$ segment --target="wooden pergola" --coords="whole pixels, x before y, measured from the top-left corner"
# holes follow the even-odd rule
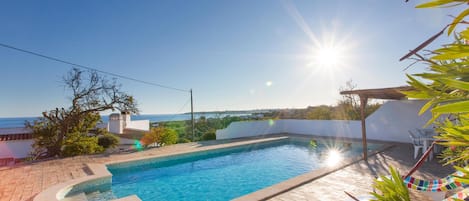
[[[368,159],[367,154],[367,144],[365,114],[365,109],[369,99],[388,99],[399,100],[406,99],[406,95],[401,92],[406,91],[411,91],[415,89],[410,86],[402,86],[400,87],[385,88],[369,89],[354,90],[346,91],[341,91],[340,94],[343,95],[358,95],[360,100],[360,110],[361,122],[362,134],[363,156],[366,161]]]

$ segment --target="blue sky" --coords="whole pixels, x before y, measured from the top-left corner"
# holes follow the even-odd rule
[[[421,72],[425,67],[417,66],[407,71],[402,71],[410,62],[398,62],[399,58],[424,40],[436,33],[452,19],[446,15],[455,13],[444,9],[414,9],[417,2],[367,0],[358,1],[340,0],[319,0],[297,1],[275,0],[240,0],[236,1],[208,0],[186,1],[174,0],[157,1],[0,1],[0,42],[91,67],[151,82],[194,91],[194,107],[198,111],[280,108],[302,108],[321,104],[334,105],[340,97],[338,89],[351,79],[361,88],[391,87],[405,85],[405,73]],[[70,92],[65,89],[61,79],[71,66],[0,47],[0,117],[39,116],[42,111],[69,105]],[[120,79],[124,90],[135,97],[143,114],[158,114],[190,111],[189,94]],[[328,45],[341,52],[334,66],[320,66],[314,60],[316,53]],[[443,36],[436,44],[448,42]]]

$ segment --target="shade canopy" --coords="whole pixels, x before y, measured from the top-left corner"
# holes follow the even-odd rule
[[[398,100],[405,99],[406,95],[401,92],[406,91],[411,91],[415,89],[410,86],[401,86],[399,87],[386,88],[368,89],[341,91],[340,94],[343,95],[358,95],[360,99],[360,110],[362,134],[363,152],[363,158],[367,161],[367,140],[366,133],[365,112],[365,108],[369,99],[391,99]]]
[[[406,98],[406,95],[401,92],[404,91],[411,91],[415,89],[411,86],[402,86],[398,87],[386,88],[366,89],[344,91],[339,92],[342,95],[350,95],[352,94],[357,95],[364,98],[370,99],[389,99],[400,100]]]

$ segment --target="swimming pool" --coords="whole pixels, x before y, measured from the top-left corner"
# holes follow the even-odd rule
[[[341,153],[342,157],[347,158],[358,155],[362,152],[360,143],[352,143],[348,147],[330,140],[319,141],[316,147],[311,146],[309,140],[292,138],[282,140],[207,151],[135,162],[108,165],[108,170],[113,174],[111,190],[88,194],[88,200],[105,200],[119,198],[135,194],[143,200],[229,200],[264,188],[294,177],[329,165],[340,160],[337,150]],[[377,146],[372,144],[368,146],[372,149]],[[336,152],[329,151],[336,150]]]

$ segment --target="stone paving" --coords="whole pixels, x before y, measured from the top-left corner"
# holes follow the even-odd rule
[[[90,163],[103,163],[152,156],[157,156],[180,152],[193,151],[250,143],[264,139],[242,139],[244,140],[218,141],[212,141],[201,143],[192,143],[180,144],[147,150],[140,152],[96,155],[75,157],[22,164],[10,167],[0,167],[0,201],[32,200],[36,194],[56,184],[66,181],[86,176],[91,174],[86,168],[85,164]],[[410,169],[416,161],[411,156],[413,152],[410,144],[397,144],[396,146],[377,155],[370,157],[367,163],[363,161],[352,165],[333,173],[277,196],[271,199],[276,201],[299,200],[344,200],[348,198],[343,191],[347,191],[355,195],[363,195],[372,190],[371,187],[372,180],[379,174],[387,174],[387,168],[390,164],[396,167],[403,173]],[[425,163],[419,171],[413,175],[428,179],[442,177],[453,171],[450,167],[442,167],[433,160]],[[412,192],[412,196],[417,200],[428,200],[428,198],[419,193]]]
[[[398,143],[393,147],[372,157],[369,157],[368,162],[363,161],[349,166],[339,171],[334,172],[321,178],[310,182],[287,192],[270,199],[272,201],[294,201],[337,200],[347,200],[350,198],[343,192],[346,191],[357,197],[365,195],[373,191],[372,184],[375,178],[381,175],[389,175],[387,167],[391,166],[396,167],[401,174],[406,174],[413,166],[418,159],[413,159],[413,149],[412,145]],[[425,162],[412,176],[430,180],[444,177],[454,172],[453,167],[446,166],[442,167],[434,158],[432,161]],[[425,195],[413,189],[410,191],[412,200],[425,201],[431,199]]]

